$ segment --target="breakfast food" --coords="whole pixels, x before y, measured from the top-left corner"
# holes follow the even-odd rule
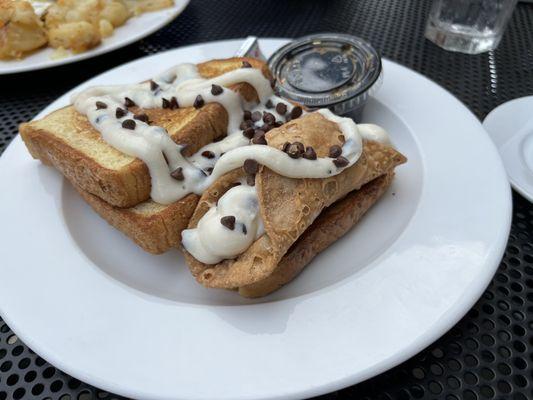
[[[101,43],[102,39],[111,36],[116,28],[123,25],[130,18],[145,12],[154,11],[173,6],[173,0],[61,0],[46,2],[41,1],[37,2],[21,0],[0,0],[0,59],[17,59],[46,44],[58,50],[57,54],[62,54],[67,50],[77,53],[85,51],[94,47]]]
[[[0,59],[5,59],[20,58],[24,54],[35,50],[43,46],[47,43],[47,36],[42,22],[35,13],[31,5],[27,1],[4,0],[0,0]]]
[[[142,160],[117,150],[106,141],[85,115],[76,110],[73,105],[54,112],[42,119],[21,125],[20,130],[23,139],[33,157],[59,170],[74,186],[97,213],[132,239],[146,251],[157,254],[179,245],[181,230],[185,228],[200,196],[191,193],[178,200],[156,203],[150,197],[152,185],[149,170]],[[204,146],[226,135],[228,115],[224,107],[217,103],[210,103],[198,108],[182,105],[177,108],[172,100],[163,102],[163,93],[159,89],[157,106],[141,108],[124,97],[116,108],[109,106],[114,118],[118,113],[124,113],[122,120],[133,120],[137,124],[143,124],[144,115],[152,126],[165,130],[171,139],[180,144],[175,153],[191,156]],[[244,62],[255,67],[254,71],[269,77],[266,64],[253,59],[236,58],[210,61],[196,65],[187,64],[187,68],[198,71],[200,77],[212,78],[235,69],[240,69]],[[250,84],[237,82],[230,87],[247,101],[258,100],[255,90]],[[166,73],[152,81],[137,85],[127,85],[122,87],[125,91],[146,88],[150,95],[157,82],[166,85],[162,81]]]
[[[97,213],[148,251],[158,253],[173,247],[181,248],[192,273],[206,287],[237,289],[244,296],[253,297],[265,295],[291,280],[317,254],[345,233],[383,193],[392,180],[394,168],[406,159],[391,146],[387,133],[375,124],[356,124],[350,119],[337,116],[327,109],[310,112],[273,94],[270,72],[263,62],[249,58],[234,58],[197,64],[181,64],[148,81],[133,85],[101,86],[87,89],[71,97],[73,105],[57,111],[42,119],[22,125],[20,131],[31,154],[61,171]]]
[[[191,271],[198,281],[208,287],[232,289],[248,286],[266,279],[273,274],[282,259],[324,209],[377,178],[391,173],[396,166],[404,162],[406,158],[390,146],[385,133],[375,126],[362,124],[357,126],[349,119],[337,117],[325,109],[302,116],[268,132],[265,137],[268,145],[258,149],[245,148],[248,157],[243,167],[221,177],[203,194],[189,224],[189,228],[182,233],[185,255]],[[268,157],[262,156],[265,149]]]

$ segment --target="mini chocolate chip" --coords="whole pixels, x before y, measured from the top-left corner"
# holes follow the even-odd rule
[[[99,109],[107,109],[107,104],[103,102],[99,101],[98,101],[94,104],[96,104],[96,108]]]
[[[179,107],[179,105],[176,97],[173,96],[170,101],[169,105],[170,109],[178,109]]]
[[[254,134],[252,141],[253,144],[266,145],[267,143],[265,136],[265,132],[259,129],[257,129]]]
[[[269,99],[265,104],[266,108],[271,109],[274,107],[274,106],[271,100]]]
[[[273,124],[276,120],[275,116],[271,113],[267,112],[264,112],[263,115],[263,121],[267,124]]]
[[[147,114],[144,113],[140,114],[134,115],[134,119],[139,120],[146,123],[149,123],[149,118]]]
[[[242,227],[242,231],[245,236],[247,233],[247,229],[245,224],[243,224]]]
[[[213,142],[218,142],[224,139],[226,136],[222,135],[222,136],[217,137],[213,139]]]
[[[241,121],[240,128],[242,130],[244,130],[248,128],[253,126],[253,122],[251,120],[247,120],[242,122]]]
[[[282,116],[286,114],[287,110],[287,106],[283,103],[278,103],[276,106],[276,112]]]
[[[221,86],[213,84],[211,88],[211,94],[215,96],[219,95],[223,93],[223,88]]]
[[[248,110],[244,110],[243,120],[251,120],[251,112]]]
[[[342,156],[340,156],[334,160],[333,161],[336,167],[341,168],[347,166],[349,163],[348,159]]]
[[[251,120],[255,122],[260,121],[262,117],[261,112],[257,111],[254,111],[251,115]]]
[[[257,173],[259,169],[259,165],[257,161],[253,159],[246,159],[244,162],[243,166],[244,170],[247,174],[255,174]]]
[[[136,106],[135,102],[128,97],[125,97],[125,101],[124,102],[125,106],[129,108],[129,107],[133,107]]]
[[[162,107],[163,109],[167,109],[170,108],[170,101],[165,98],[162,98]]]
[[[296,159],[301,157],[303,155],[304,151],[304,147],[302,143],[298,142],[293,142],[289,147],[287,151],[288,155],[292,158]]]
[[[134,130],[136,126],[136,122],[132,119],[127,119],[122,122],[122,128],[132,130]]]
[[[115,115],[117,119],[119,119],[123,117],[127,114],[127,110],[121,109],[123,108],[118,107],[116,110]]]
[[[274,78],[270,79],[270,85],[272,89],[274,89],[276,85],[276,80],[277,79]]]
[[[253,127],[249,127],[244,130],[243,131],[243,135],[249,139],[252,139],[254,135],[255,131]]]
[[[248,174],[246,177],[246,181],[247,185],[251,186],[255,186],[255,175],[253,174]]]
[[[307,146],[305,151],[303,155],[303,158],[311,160],[315,160],[317,159],[317,155],[315,151],[311,146]]]
[[[296,119],[300,117],[302,115],[303,111],[301,107],[299,106],[297,106],[293,108],[290,113],[291,119]]]
[[[202,156],[209,159],[213,159],[215,156],[215,155],[212,151],[206,150],[201,153]]]
[[[156,91],[159,87],[159,86],[155,81],[151,80],[150,83],[150,88],[152,91]]]
[[[234,230],[235,228],[235,222],[236,220],[234,216],[225,216],[220,219],[221,224],[227,228],[231,230]]]
[[[178,168],[170,173],[171,177],[179,181],[183,181],[184,180],[184,176],[182,167],[178,167]]]
[[[209,167],[205,169],[205,172],[208,174],[206,175],[211,175],[211,172],[212,174],[214,168],[213,167]]]
[[[204,106],[205,103],[203,97],[200,95],[198,95],[195,100],[193,105],[194,107],[194,108],[198,109]]]
[[[252,68],[252,65],[247,61],[243,61],[242,64],[242,68]]]
[[[274,123],[274,127],[279,127],[283,125],[283,122],[281,121],[277,121]]]
[[[274,126],[269,124],[265,124],[263,125],[259,128],[265,132],[267,132],[271,130]]]
[[[291,144],[290,142],[285,142],[282,148],[283,153],[284,152],[287,152]]]
[[[332,158],[336,158],[342,155],[342,147],[338,145],[334,145],[330,147],[329,152],[329,157]]]

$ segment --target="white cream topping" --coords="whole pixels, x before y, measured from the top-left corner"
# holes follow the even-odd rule
[[[320,158],[313,160],[302,158],[292,158],[285,152],[265,145],[251,144],[249,139],[242,134],[242,123],[245,109],[262,115],[266,112],[271,113],[277,121],[284,122],[294,106],[286,101],[274,96],[269,82],[258,69],[250,68],[237,69],[211,79],[201,78],[194,64],[181,64],[166,71],[149,82],[132,85],[100,86],[88,89],[72,97],[72,101],[77,110],[87,116],[93,127],[101,133],[104,140],[119,151],[144,161],[149,169],[152,185],[151,196],[154,201],[164,204],[172,203],[190,193],[202,194],[216,179],[228,172],[243,165],[246,159],[252,159],[281,175],[293,178],[323,178],[336,175],[356,162],[362,153],[363,139],[375,140],[390,145],[387,133],[377,125],[369,124],[356,125],[352,119],[337,116],[327,109],[317,110],[320,114],[338,125],[344,136],[345,140],[342,150],[343,161],[340,165],[330,158]],[[256,189],[245,184],[228,191],[199,222],[198,228],[183,232],[183,244],[198,260],[208,263],[215,263],[225,258],[232,258],[243,252],[263,231],[259,212],[250,204],[257,204]],[[125,98],[131,99],[137,106],[146,109],[162,107],[163,99],[175,101],[181,107],[193,107],[199,95],[205,103],[217,102],[224,107],[228,115],[227,137],[220,141],[208,144],[187,159],[180,154],[183,146],[173,142],[164,128],[151,125],[136,119],[124,106]],[[241,97],[226,87],[246,81],[256,90],[261,103],[254,105],[245,103]],[[244,234],[221,225],[220,218],[225,213],[236,216],[238,223],[245,224],[248,233]],[[284,115],[278,114],[275,108],[265,106],[269,100],[275,106],[280,102],[286,105],[288,112]],[[135,120],[134,129],[127,129],[123,124],[124,120]],[[212,93],[212,85],[223,86],[223,92],[216,95]],[[170,173],[179,169],[183,179],[175,179]],[[252,127],[257,130],[265,123],[260,119]],[[123,115],[117,118],[116,112],[117,108],[124,110]],[[104,103],[106,107],[97,107],[96,102]]]
[[[259,211],[259,206],[257,194],[255,187],[242,184],[229,189],[219,200],[217,204],[211,207],[198,223],[196,228],[182,231],[182,243],[188,252],[201,262],[208,264],[215,264],[225,259],[234,258],[243,252],[257,239],[264,233],[263,223]],[[221,222],[224,217],[234,219],[233,226],[228,227]]]

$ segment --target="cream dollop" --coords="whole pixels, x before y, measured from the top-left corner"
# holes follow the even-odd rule
[[[259,211],[259,206],[256,188],[243,183],[228,190],[219,200],[217,204],[212,206],[202,217],[199,221],[196,228],[184,230],[182,234],[182,243],[186,250],[199,261],[208,264],[215,264],[225,259],[234,258],[243,252],[258,238],[264,233],[263,223]],[[223,224],[223,218],[230,219],[229,223]]]

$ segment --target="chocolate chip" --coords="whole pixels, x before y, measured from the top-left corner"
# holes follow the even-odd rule
[[[334,145],[330,147],[329,152],[329,157],[332,158],[336,158],[342,155],[342,147],[338,145]]]
[[[255,186],[255,175],[252,174],[248,174],[246,177],[246,179],[247,185],[251,186]]]
[[[292,109],[290,114],[291,118],[292,119],[296,119],[300,117],[302,115],[303,111],[301,107],[299,106],[297,106]]]
[[[243,166],[244,170],[247,174],[255,174],[257,173],[259,169],[259,165],[257,161],[253,159],[246,159],[244,162]]]
[[[227,228],[231,230],[234,230],[235,228],[235,222],[236,220],[234,216],[225,216],[220,219],[221,224]]]
[[[282,148],[283,153],[284,152],[287,152],[291,144],[290,142],[285,142]]]
[[[243,130],[247,129],[248,128],[253,126],[253,122],[250,120],[245,120],[247,121],[243,121],[240,125],[240,129]]]
[[[274,123],[274,127],[279,127],[283,125],[283,122],[281,121],[277,121]]]
[[[274,106],[271,100],[269,99],[265,104],[266,108],[271,109],[274,107]]]
[[[129,107],[133,107],[136,106],[135,102],[128,97],[125,97],[125,101],[124,102],[125,106],[129,108]]]
[[[184,176],[182,167],[178,167],[178,168],[170,173],[171,177],[179,181],[183,181],[184,180]]]
[[[211,151],[206,150],[201,153],[202,156],[208,159],[213,159],[215,156],[215,154]]]
[[[272,89],[274,89],[276,85],[276,80],[277,79],[274,78],[270,79],[270,85]]]
[[[252,139],[254,135],[255,131],[253,127],[249,127],[244,130],[243,131],[243,135],[249,139]]]
[[[243,224],[242,227],[242,231],[245,236],[247,233],[247,229],[245,224]]]
[[[127,119],[122,122],[122,128],[132,130],[134,130],[136,126],[136,122],[132,119]]]
[[[333,161],[336,167],[341,168],[347,166],[349,163],[348,159],[342,156],[340,156],[334,160]]]
[[[170,101],[169,105],[170,109],[178,109],[179,107],[179,105],[176,97],[173,96]]]
[[[149,123],[149,118],[147,114],[144,113],[140,114],[134,115],[134,119],[139,120],[146,123]]]
[[[213,84],[211,88],[211,94],[215,96],[219,95],[223,93],[223,88],[221,86]]]
[[[252,65],[247,61],[243,61],[242,64],[242,68],[252,68]]]
[[[254,134],[252,141],[253,144],[264,145],[268,144],[267,143],[265,136],[265,132],[259,129],[257,129]]]
[[[296,159],[301,157],[303,155],[304,151],[304,147],[302,143],[298,142],[293,142],[289,147],[287,151],[288,155],[292,158]]]
[[[170,108],[170,101],[165,98],[162,98],[162,107],[163,109],[167,109]]]
[[[263,115],[263,121],[267,124],[273,124],[276,120],[275,116],[271,113],[267,112],[264,112]]]
[[[303,158],[311,160],[315,160],[317,159],[317,155],[315,151],[311,146],[307,146],[305,151],[303,155]]]
[[[286,114],[287,110],[287,106],[283,103],[278,103],[276,106],[276,112],[282,116]]]
[[[260,121],[262,117],[261,112],[257,111],[254,111],[251,115],[251,120],[255,122]]]
[[[213,167],[209,167],[205,169],[205,171],[207,175],[211,175],[211,172],[212,174],[214,168]]]
[[[251,120],[251,112],[248,110],[244,110],[243,120]]]
[[[107,104],[103,102],[99,101],[98,101],[94,104],[96,104],[96,108],[99,109],[107,109]]]
[[[117,119],[119,119],[123,117],[127,114],[127,110],[121,109],[123,108],[118,107],[116,110],[115,115]]]
[[[195,100],[193,105],[194,107],[194,108],[198,109],[204,106],[205,103],[204,100],[201,95],[198,95]]]
[[[153,91],[157,91],[155,90],[159,89],[159,86],[155,81],[151,80],[150,83],[150,89]]]
[[[259,128],[265,132],[267,132],[271,130],[274,126],[269,124],[265,124],[263,125]]]

